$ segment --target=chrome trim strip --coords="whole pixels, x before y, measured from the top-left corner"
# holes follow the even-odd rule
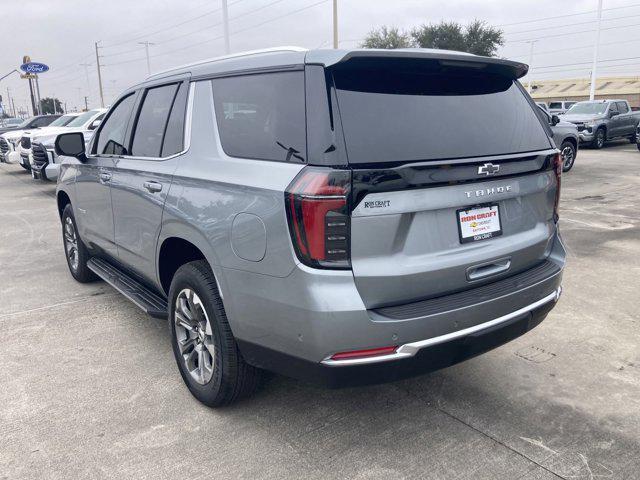
[[[420,349],[443,343],[457,339],[503,323],[535,309],[552,301],[557,302],[560,297],[562,291],[562,286],[545,297],[533,303],[515,311],[492,320],[460,330],[443,335],[423,340],[402,345],[392,354],[381,356],[362,358],[339,360],[332,360],[329,356],[321,362],[323,365],[335,367],[342,366],[349,366],[378,363],[406,358],[414,356]]]

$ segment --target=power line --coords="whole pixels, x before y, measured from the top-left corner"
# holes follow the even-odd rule
[[[516,22],[506,24],[496,25],[496,27],[504,27],[524,24],[550,20],[561,18],[565,18],[577,16],[584,15],[592,13],[597,13],[597,10],[592,10],[584,12],[569,14],[555,16],[524,21]],[[614,7],[601,10],[604,11],[608,11],[617,10],[636,7],[640,6],[639,4],[626,5],[628,6]]]
[[[521,40],[511,40],[504,43],[527,43],[533,40],[542,40],[550,38],[561,37],[578,34],[595,32],[596,30],[592,29],[590,30],[586,30],[574,32],[564,32],[559,34],[549,35],[545,35],[544,37],[540,37],[531,39]],[[608,30],[626,28],[635,27],[640,25],[640,23],[633,24],[620,26],[614,26],[600,29],[603,31]]]
[[[566,27],[564,26],[559,26],[553,25],[555,26],[550,26],[533,29],[527,30],[518,31],[510,32],[505,32],[505,35],[527,33],[552,29],[557,29],[561,27]],[[640,14],[631,15],[622,17],[617,17],[605,19],[602,19],[603,23],[604,21],[627,20],[625,19],[640,17]],[[583,25],[597,23],[597,20],[592,20],[590,21],[573,23],[569,26],[573,27],[579,25]]]
[[[230,33],[232,35],[256,28],[266,24],[301,12],[330,1],[331,0],[321,0],[312,4],[276,17],[267,20],[262,22]],[[150,58],[155,58],[161,56],[167,55],[188,49],[218,40],[224,37],[221,35],[216,37],[174,49],[170,51],[158,53],[150,56]],[[144,60],[144,56],[140,58],[137,58],[109,64],[103,66],[114,66]]]

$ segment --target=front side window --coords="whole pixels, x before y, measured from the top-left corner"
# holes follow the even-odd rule
[[[95,153],[100,154],[127,155],[127,149],[124,144],[128,122],[134,105],[134,94],[130,94],[117,104],[110,114],[99,133]]]
[[[609,109],[609,113],[615,112],[616,113],[618,112],[618,108],[616,104],[617,103],[611,103]]]
[[[628,111],[628,107],[626,103],[624,102],[615,102],[617,103],[618,111],[621,113],[627,113]]]
[[[150,157],[160,157],[163,140],[167,123],[178,85],[174,84],[151,88],[147,90],[141,107],[134,133],[131,155],[135,156]]]
[[[216,117],[222,146],[226,154],[234,157],[280,161],[304,162],[306,158],[306,133],[304,79],[303,72],[295,72],[258,74],[216,79],[212,81]]]

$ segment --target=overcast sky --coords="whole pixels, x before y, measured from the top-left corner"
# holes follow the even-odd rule
[[[40,76],[41,97],[54,95],[66,103],[69,110],[84,106],[83,96],[88,95],[90,108],[99,105],[94,41],[100,41],[106,102],[110,103],[124,88],[144,78],[147,72],[143,41],[154,42],[150,47],[151,72],[223,54],[220,0],[1,0],[0,76],[19,66],[23,55],[30,55],[32,60],[48,64],[52,70]],[[588,76],[593,52],[597,0],[542,0],[524,1],[502,0],[338,0],[340,47],[355,48],[370,29],[382,25],[394,25],[406,30],[423,23],[451,20],[465,23],[477,18],[504,29],[507,41],[499,55],[528,63],[530,44],[525,40],[538,40],[534,45],[533,78],[575,78]],[[296,45],[308,48],[327,48],[332,44],[331,0],[228,0],[232,52],[284,45]],[[599,72],[603,75],[640,75],[640,0],[604,0]],[[15,74],[0,82],[0,93],[5,99],[8,86],[18,108],[28,105],[28,83]]]

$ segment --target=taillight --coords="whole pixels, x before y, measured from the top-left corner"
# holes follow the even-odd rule
[[[304,264],[317,268],[329,268],[346,269],[350,268],[350,223],[348,206],[351,178],[349,171],[315,167],[305,167],[290,184],[285,193],[286,210],[292,241],[298,257]]]
[[[561,154],[557,153],[553,159],[553,165],[557,181],[557,186],[555,198],[553,219],[556,224],[559,220],[559,206],[561,190],[561,179],[563,167],[563,162]]]

